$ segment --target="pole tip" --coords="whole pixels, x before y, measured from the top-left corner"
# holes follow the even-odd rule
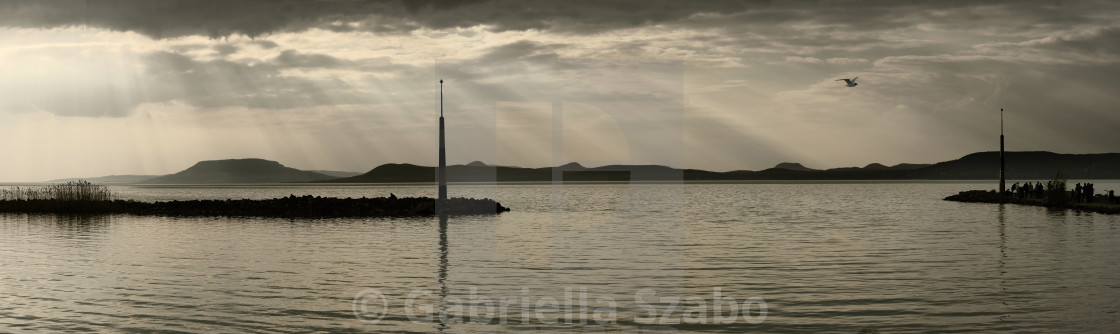
[[[444,82],[441,78],[439,82],[440,83],[442,84]]]

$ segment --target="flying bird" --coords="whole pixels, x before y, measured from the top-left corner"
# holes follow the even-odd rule
[[[845,81],[847,87],[854,87],[859,84],[855,82],[859,77],[857,75],[857,77],[850,79],[839,79],[834,81]]]

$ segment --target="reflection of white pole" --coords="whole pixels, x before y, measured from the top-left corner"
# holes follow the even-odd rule
[[[446,168],[445,140],[444,129],[443,104],[443,81],[441,78],[440,83],[440,109],[441,115],[439,119],[439,138],[438,167],[438,194],[439,204],[441,209],[447,199]]]
[[[999,186],[1000,194],[1004,193],[1006,189],[1005,184],[1005,165],[1004,142],[1004,138],[1003,115],[1003,108],[1001,108],[1001,123],[1000,146],[1000,177]]]

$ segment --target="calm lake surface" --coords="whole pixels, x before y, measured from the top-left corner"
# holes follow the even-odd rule
[[[439,218],[345,219],[296,220],[224,217],[201,218],[0,214],[0,332],[112,331],[257,332],[423,332],[476,333],[533,331],[566,333],[751,332],[909,333],[914,332],[1052,332],[1115,333],[1120,326],[1120,216],[1020,206],[946,202],[942,198],[962,190],[995,188],[993,184],[943,183],[841,183],[823,184],[605,184],[451,185],[451,196],[491,197],[514,210],[500,215]],[[344,197],[433,196],[434,185],[292,186],[293,185],[204,187],[112,186],[122,197],[140,200],[272,198],[291,194]],[[1097,190],[1120,189],[1117,181],[1098,181]]]

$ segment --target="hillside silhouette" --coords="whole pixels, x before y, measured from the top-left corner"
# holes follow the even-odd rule
[[[1057,171],[1072,179],[1120,179],[1120,153],[1090,154],[1063,154],[1041,151],[1031,152],[1008,152],[1006,156],[1007,179],[1050,179]],[[999,152],[980,152],[967,155],[957,160],[939,163],[920,170],[923,176],[942,179],[952,177],[964,179],[987,179],[998,178]]]
[[[548,182],[555,178],[571,182],[603,182],[698,180],[726,181],[743,180],[993,180],[998,178],[999,152],[978,152],[953,160],[932,164],[917,164],[905,163],[889,166],[873,162],[863,167],[846,167],[827,169],[815,169],[792,162],[779,163],[775,167],[758,171],[742,170],[719,172],[694,169],[680,169],[658,165],[612,165],[590,168],[574,162],[555,167],[531,168],[489,165],[479,161],[463,165],[448,166],[448,180],[454,182]],[[326,171],[306,171],[287,167],[275,161],[260,159],[232,159],[224,160],[202,161],[178,173],[160,176],[148,175],[125,175],[84,178],[89,181],[105,183],[186,184],[275,183],[325,182],[330,183],[425,183],[435,181],[436,167],[394,163],[381,165],[365,173]],[[1088,154],[1063,154],[1040,151],[1028,152],[1007,152],[1007,178],[1011,180],[1034,179],[1048,179],[1059,172],[1071,179],[1120,179],[1120,153]],[[60,179],[47,182],[63,182],[78,179]]]
[[[325,170],[309,170],[307,171],[318,173],[337,178],[358,176],[364,173],[358,172],[341,171]]]
[[[784,162],[778,164],[772,168],[800,171],[818,171],[815,169],[808,168],[798,163]]]
[[[912,164],[906,163],[890,166],[874,163],[861,167],[847,167],[822,170],[809,168],[797,163],[783,162],[772,168],[759,171],[744,170],[721,172],[692,169],[680,169],[657,165],[612,165],[589,168],[574,162],[557,167],[531,168],[486,165],[480,162],[447,167],[448,182],[537,182],[552,181],[556,176],[565,181],[620,181],[729,180],[991,180],[998,179],[999,152],[980,152],[967,155],[959,159],[932,164]],[[1072,179],[1120,179],[1120,153],[1092,154],[1061,154],[1049,152],[1007,152],[1007,179],[1048,179],[1059,172]],[[384,164],[359,176],[322,181],[333,183],[368,183],[431,182],[435,180],[435,168],[410,164]]]
[[[300,170],[284,166],[278,162],[268,160],[251,158],[249,159],[238,159],[202,161],[187,169],[177,173],[154,178],[141,182],[145,184],[211,184],[234,183],[279,183],[308,182],[335,179],[334,177],[320,173]]]

